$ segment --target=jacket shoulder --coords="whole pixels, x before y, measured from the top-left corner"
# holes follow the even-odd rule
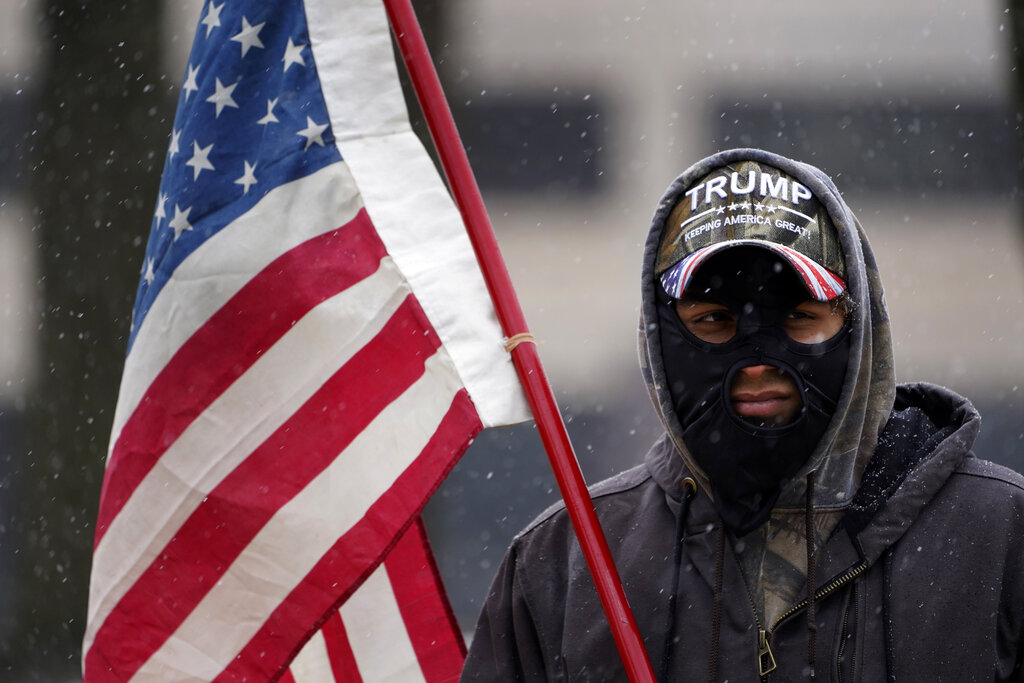
[[[955,470],[955,474],[990,481],[995,485],[1003,484],[1013,489],[1019,494],[1024,494],[1024,476],[1010,468],[982,459],[970,453]]]
[[[646,467],[641,464],[599,482],[588,487],[588,491],[596,506],[602,498],[613,496],[641,487],[652,478]],[[515,540],[518,540],[532,531],[550,522],[561,513],[565,511],[565,500],[560,500],[550,506],[539,515],[516,536]]]

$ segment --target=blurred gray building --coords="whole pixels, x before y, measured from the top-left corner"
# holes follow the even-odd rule
[[[696,159],[724,147],[757,145],[813,162],[833,175],[864,223],[880,259],[896,331],[900,378],[937,380],[969,394],[990,394],[997,385],[1009,390],[1024,374],[1024,346],[1021,342],[1024,283],[1020,221],[1014,204],[1016,159],[1008,93],[1011,66],[1003,10],[989,2],[813,4],[785,0],[772,3],[564,2],[556,12],[549,3],[472,0],[452,9],[446,72],[452,76],[451,98],[463,121],[463,133],[477,161],[495,226],[557,389],[575,402],[614,404],[633,377],[639,247],[658,196],[674,176]]]

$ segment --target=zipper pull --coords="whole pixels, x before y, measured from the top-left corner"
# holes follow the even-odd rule
[[[758,657],[759,673],[762,677],[775,670],[777,666],[775,659],[768,642],[768,633],[763,629],[759,629],[758,636]]]

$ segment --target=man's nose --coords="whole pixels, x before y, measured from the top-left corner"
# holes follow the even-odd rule
[[[748,366],[739,370],[740,373],[752,380],[758,380],[767,374],[772,374],[778,372],[778,369],[771,365],[763,364],[761,365]]]

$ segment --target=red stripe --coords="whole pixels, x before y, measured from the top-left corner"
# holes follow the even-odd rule
[[[418,518],[387,557],[384,563],[405,625],[425,679],[429,683],[458,680],[466,654],[465,646],[433,557],[422,520]]]
[[[325,641],[328,656],[334,680],[338,682],[349,683],[362,683],[362,678],[342,618],[338,611],[333,612],[321,629],[321,633]]]
[[[824,269],[810,258],[792,249],[784,249],[791,261],[802,278],[808,291],[812,293],[816,299],[821,300],[816,290],[820,290],[826,301],[832,298],[837,294],[832,291],[831,285],[823,279],[822,273]]]
[[[396,541],[397,537],[417,514],[482,427],[471,400],[465,390],[460,390],[435,433],[418,457],[374,504],[360,521],[341,537],[269,617],[262,627],[219,677],[218,681],[260,680],[273,677],[277,669],[286,666],[323,619],[337,610],[377,566]]]
[[[99,544],[112,520],[168,447],[230,385],[312,308],[375,272],[386,252],[364,209],[343,228],[315,237],[280,256],[253,278],[202,326],[176,353],[153,381],[124,427],[110,454],[100,501],[94,548]]]
[[[278,678],[279,683],[296,683],[294,676],[290,670],[285,670],[279,679]]]
[[[424,371],[424,362],[441,345],[415,299],[410,294],[377,336],[346,363],[286,422],[214,488],[108,616],[86,658],[86,673],[100,681],[108,676],[101,670],[112,665],[109,677],[129,677],[167,640],[271,517],[332,462],[381,410],[404,392]]]

